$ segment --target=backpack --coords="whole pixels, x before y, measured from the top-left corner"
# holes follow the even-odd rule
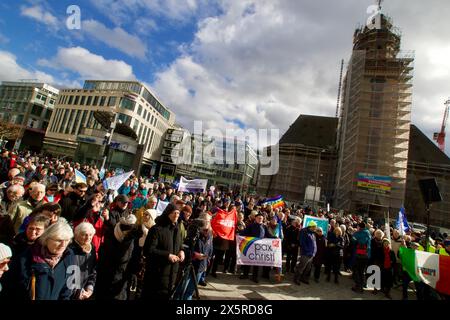
[[[363,256],[368,256],[368,248],[367,244],[363,244],[357,243],[356,246],[356,255]]]

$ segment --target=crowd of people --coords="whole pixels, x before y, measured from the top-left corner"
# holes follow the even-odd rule
[[[401,267],[400,246],[431,251],[444,255],[450,255],[450,239],[447,234],[436,235],[428,246],[423,234],[411,233],[401,235],[393,226],[388,230],[369,219],[356,215],[340,215],[336,213],[297,207],[273,208],[269,205],[263,205],[259,197],[215,190],[201,193],[185,193],[177,191],[171,183],[166,183],[149,178],[130,176],[117,191],[106,190],[102,180],[115,175],[114,171],[101,173],[98,167],[25,154],[15,154],[3,149],[0,160],[1,197],[0,218],[0,298],[19,300],[71,300],[194,299],[196,285],[207,286],[207,277],[219,278],[218,272],[238,274],[240,279],[250,278],[257,283],[263,278],[269,279],[272,273],[276,282],[286,281],[283,274],[292,273],[295,285],[309,284],[311,275],[316,283],[333,280],[338,286],[342,271],[352,273],[354,285],[351,289],[359,294],[364,292],[367,265],[378,265],[381,271],[381,291],[390,299],[393,286],[402,286],[404,299],[408,298],[408,288],[411,280]],[[236,234],[261,238],[281,238],[285,263],[282,268],[236,266],[236,240],[227,240],[218,236],[211,227],[211,220],[218,210],[236,213]],[[418,300],[437,297],[437,293],[421,282],[414,282]],[[327,219],[328,227],[325,231],[313,221],[302,227],[306,215]],[[75,169],[85,174],[86,182],[77,182]],[[160,201],[169,203],[161,213],[156,210]]]

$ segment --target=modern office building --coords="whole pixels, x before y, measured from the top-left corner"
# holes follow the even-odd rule
[[[388,208],[400,208],[404,202],[405,196],[407,175],[413,68],[414,52],[400,52],[401,34],[394,26],[390,18],[381,13],[380,20],[380,28],[371,28],[365,26],[355,31],[353,41],[353,50],[344,81],[343,93],[338,132],[338,165],[337,169],[335,207],[351,211],[364,212],[368,211],[371,216],[384,215]]]
[[[63,89],[56,104],[55,111],[50,120],[44,143],[45,151],[56,156],[64,156],[82,161],[99,164],[102,158],[105,136],[108,129],[94,118],[94,112],[99,112],[110,115],[111,119],[110,123],[116,123],[123,128],[120,133],[116,130],[112,137],[111,152],[106,163],[114,167],[126,166],[137,158],[142,159],[142,174],[149,175],[154,174],[157,164],[160,160],[164,137],[166,130],[172,127],[175,121],[175,114],[164,106],[146,86],[136,81],[106,81],[86,80],[82,89]]]
[[[180,128],[175,129],[169,129],[166,137],[165,146],[162,157],[162,166],[169,164],[174,167],[174,176],[177,178],[183,176],[188,179],[208,179],[208,184],[214,185],[223,190],[233,190],[237,192],[254,192],[256,185],[258,158],[257,154],[247,141],[244,141],[235,137],[222,138],[203,135],[191,135],[187,130]]]
[[[10,141],[9,146],[18,149],[26,149],[37,152],[41,151],[42,143],[59,95],[59,90],[45,83],[31,82],[5,82],[0,85],[0,121],[15,125],[20,129],[16,141]]]

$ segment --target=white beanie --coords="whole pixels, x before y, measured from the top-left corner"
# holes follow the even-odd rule
[[[12,257],[12,252],[9,246],[6,245],[2,243],[0,243],[0,261],[2,261],[8,258]]]

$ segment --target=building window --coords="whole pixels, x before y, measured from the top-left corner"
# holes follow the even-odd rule
[[[45,117],[43,117],[47,120],[50,120],[52,114],[52,110],[48,109],[47,108],[45,115]]]
[[[69,113],[68,118],[68,120],[66,126],[65,124],[65,128],[64,132],[65,134],[69,134],[70,129],[70,125],[73,124],[73,117],[75,113],[76,110],[69,110],[68,115]]]
[[[72,129],[71,134],[76,134],[76,130],[78,126],[78,122],[80,117],[81,111],[82,110],[77,110],[76,116],[75,118],[75,122],[74,120]]]
[[[75,96],[74,105],[78,105],[79,104],[80,96]]]
[[[109,96],[108,105],[109,106],[115,106],[116,102],[116,98],[115,96],[111,96],[110,98]]]
[[[98,96],[96,96],[94,97],[93,106],[97,106],[98,104]]]
[[[85,127],[85,124],[86,116],[88,112],[87,110],[83,110],[82,113],[82,117],[80,123],[80,127]],[[77,130],[79,131],[75,134],[78,134],[80,130]]]
[[[25,116],[21,114],[17,116],[16,120],[16,124],[22,124],[24,117]]]
[[[99,106],[105,106],[106,100],[106,96],[101,96]]]
[[[69,96],[69,99],[67,104],[70,105],[72,105],[74,96]]]
[[[92,100],[92,96],[88,96],[86,105],[89,106],[91,105]]]
[[[82,96],[81,99],[80,105],[85,105],[85,102],[86,96]]]
[[[126,98],[122,98],[121,103],[121,108],[123,108],[129,110],[134,111],[135,107],[135,102]]]
[[[144,109],[144,114],[143,115],[144,121],[146,119],[147,115],[147,111],[148,110]]]
[[[142,107],[140,104],[138,107],[138,112],[137,112],[140,117],[142,112]]]
[[[131,117],[127,115],[123,114],[119,114],[118,119],[122,121],[123,124],[130,125],[131,121]]]
[[[63,115],[61,123],[58,125],[58,129],[57,132],[63,133],[64,125],[67,119],[67,117],[69,112],[70,111],[66,109],[66,110],[63,111]]]
[[[48,121],[44,121],[42,125],[42,129],[44,130],[48,130],[47,129],[49,122]]]
[[[35,115],[40,117],[42,113],[43,109],[43,107],[37,105],[33,105],[31,112],[32,115]]]

